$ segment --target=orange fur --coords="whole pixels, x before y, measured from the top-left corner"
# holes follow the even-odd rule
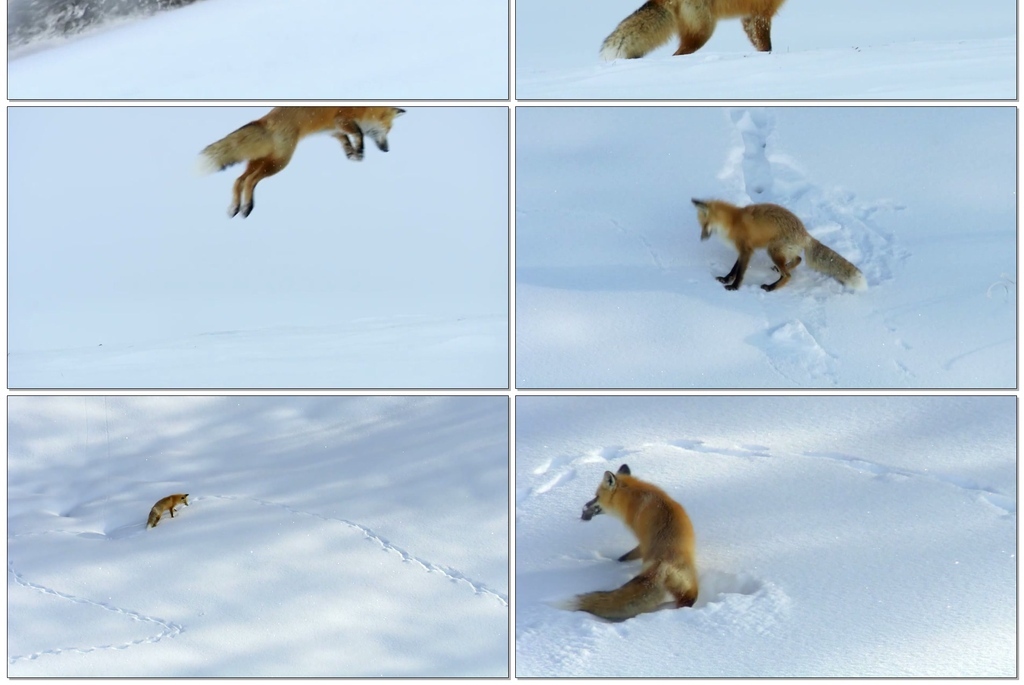
[[[667,597],[671,597],[677,607],[692,606],[698,595],[698,580],[695,562],[695,538],[692,525],[684,508],[656,486],[633,477],[627,465],[622,465],[616,474],[606,471],[593,499],[583,509],[583,519],[588,520],[597,514],[608,513],[617,516],[632,530],[639,543],[635,548],[620,557],[619,561],[642,560],[643,566],[640,574],[616,590],[592,592],[577,596],[572,607],[611,620],[621,620],[656,609]]]
[[[866,287],[866,282],[860,270],[837,253],[818,241],[809,234],[798,217],[783,207],[770,203],[754,204],[744,207],[717,200],[693,200],[702,230],[701,241],[715,234],[734,247],[740,255],[729,274],[716,278],[729,290],[737,290],[741,284],[751,256],[756,249],[766,249],[780,275],[778,281],[760,286],[768,292],[785,285],[791,279],[791,271],[802,261],[799,253],[804,252],[809,267],[834,278],[845,285],[858,290]]]
[[[691,54],[705,45],[713,33],[718,20],[725,18],[742,18],[742,26],[754,47],[760,51],[771,51],[771,21],[785,0],[650,0],[621,22],[603,43],[600,55],[605,60],[642,57],[667,42],[674,35],[680,40],[675,55]]]
[[[243,161],[248,162],[246,169],[234,183],[229,216],[234,216],[240,212],[244,218],[253,210],[253,191],[259,181],[281,171],[289,162],[299,141],[306,136],[321,132],[330,132],[342,145],[347,157],[354,161],[362,161],[364,153],[364,135],[369,135],[383,152],[389,151],[387,136],[395,118],[406,111],[395,107],[275,107],[265,116],[243,126],[222,139],[206,147],[201,153],[201,168],[205,171],[217,171]]]
[[[172,518],[174,517],[174,507],[181,504],[188,506],[188,494],[174,494],[163,498],[157,502],[152,508],[148,518],[147,527],[155,527],[159,521],[164,512],[169,512]]]

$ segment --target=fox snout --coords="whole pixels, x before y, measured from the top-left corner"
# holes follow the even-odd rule
[[[582,520],[587,521],[592,519],[596,515],[602,514],[603,510],[598,502],[598,498],[596,496],[594,499],[586,503],[582,512]]]

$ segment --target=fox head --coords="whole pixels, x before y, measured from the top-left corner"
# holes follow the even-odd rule
[[[697,209],[698,220],[702,228],[701,237],[702,242],[709,239],[712,233],[711,220],[710,222],[711,208],[709,202],[696,199],[691,200]]]
[[[182,495],[182,499],[183,503],[187,506],[189,505],[188,499],[189,493],[188,495],[187,493]]]
[[[619,480],[616,475],[631,475],[628,465],[624,464],[618,469],[617,474],[607,471],[605,472],[601,482],[597,489],[595,498],[586,503],[583,509],[582,516],[582,520],[586,521],[591,520],[595,515],[604,514],[604,507],[609,505],[611,499],[619,486]]]
[[[359,122],[364,134],[370,136],[381,151],[386,152],[389,150],[387,135],[390,131],[393,124],[394,119],[405,113],[406,110],[395,107],[383,107],[379,117],[373,121],[367,122]]]

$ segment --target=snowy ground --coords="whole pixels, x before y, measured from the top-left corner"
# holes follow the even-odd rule
[[[692,56],[674,57],[677,39],[642,59],[602,63],[597,56],[602,42],[621,20],[642,4],[641,0],[518,0],[516,7],[516,96],[520,99],[1008,99],[1016,98],[1016,3],[1012,0],[990,0],[972,4],[967,12],[961,0],[788,0],[773,23],[771,54],[755,53],[737,20],[721,20],[708,44]]]
[[[1016,386],[1016,113],[1014,107],[838,108],[519,107],[516,114],[516,385],[521,388],[566,387],[695,387],[1012,388]],[[869,282],[866,292],[852,292],[802,264],[786,288],[767,294],[758,285],[777,279],[764,252],[756,253],[740,291],[728,292],[713,277],[728,273],[737,253],[718,239],[701,243],[692,197],[775,202],[794,210],[815,236],[860,267]]]
[[[225,211],[239,166],[208,177],[193,173],[200,149],[267,111],[252,107],[32,107],[10,109],[8,252],[9,387],[508,387],[508,109],[504,107],[411,107],[395,121],[386,155],[369,143],[363,162],[348,161],[336,141],[325,135],[303,140],[286,170],[259,183],[253,215],[229,220]],[[52,135],[82,129],[90,135]]]
[[[1014,676],[1016,672],[1016,398],[1009,397],[519,397],[516,401],[516,676],[729,677]],[[557,606],[580,592],[618,587],[636,574],[640,564],[614,561],[636,544],[629,531],[610,515],[582,522],[579,515],[605,470],[613,470],[627,462],[636,476],[659,484],[686,508],[695,526],[701,593],[694,608],[659,611],[615,624]]]
[[[428,3],[412,0],[208,0],[144,19],[118,22],[73,38],[39,42],[8,54],[8,92],[10,99],[211,99],[216,100],[345,99],[505,99],[509,93],[509,3],[501,0],[438,0]]]
[[[337,397],[13,397],[9,399],[7,520],[8,676],[508,676],[509,670],[508,398],[502,397],[341,398]],[[190,505],[147,531],[144,523],[153,502],[177,491],[190,493]]]

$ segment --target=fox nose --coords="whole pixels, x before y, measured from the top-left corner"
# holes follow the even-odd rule
[[[596,498],[585,504],[583,509],[581,518],[585,521],[591,520],[593,516],[602,513],[601,507],[597,502]]]

